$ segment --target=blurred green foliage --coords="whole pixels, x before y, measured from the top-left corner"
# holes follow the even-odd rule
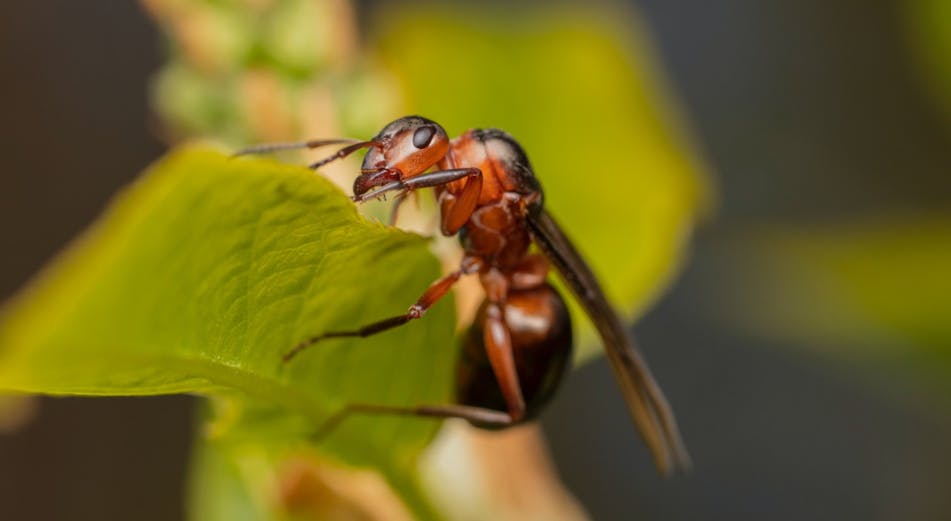
[[[902,210],[841,222],[807,225],[768,225],[736,231],[722,246],[723,275],[710,295],[730,295],[733,306],[709,303],[726,321],[756,334],[812,348],[814,352],[852,367],[872,368],[879,379],[876,386],[908,396],[907,401],[947,418],[951,359],[951,219],[946,211]],[[914,0],[900,4],[905,16],[910,54],[915,60],[924,85],[935,105],[951,118],[951,3],[943,0]]]
[[[173,138],[211,138],[234,145],[271,140],[284,140],[314,132],[366,133],[376,130],[380,111],[391,107],[395,103],[387,78],[359,53],[352,9],[346,1],[306,0],[143,0],[144,5],[160,23],[167,35],[169,60],[154,80],[152,97],[166,132]]]
[[[910,0],[901,4],[905,11],[911,50],[917,59],[923,80],[937,105],[943,109],[946,117],[951,119],[951,3],[946,0]]]
[[[227,450],[219,446],[218,442],[201,437],[196,441],[191,460],[192,470],[190,474],[189,493],[187,509],[192,520],[212,520],[251,521],[276,517],[272,515],[267,494],[268,487],[261,481],[271,477],[268,472],[258,472],[248,476],[242,471],[242,467],[247,468],[249,462],[263,459],[265,463],[254,465],[268,469],[274,468],[265,449],[261,447],[236,449],[244,453],[240,455],[230,454]]]
[[[363,220],[345,194],[307,169],[258,160],[233,159],[202,148],[177,152],[157,165],[115,201],[100,221],[4,311],[0,329],[0,391],[96,395],[142,395],[185,392],[216,396],[220,412],[206,433],[213,439],[254,439],[258,450],[290,449],[301,444],[328,415],[351,401],[398,404],[447,402],[454,359],[452,305],[447,301],[436,306],[425,319],[368,340],[331,340],[283,366],[280,355],[301,340],[322,332],[397,314],[440,273],[422,238]],[[412,419],[362,417],[347,421],[320,445],[323,452],[349,463],[377,468],[411,499],[416,456],[434,434],[435,422]],[[426,517],[425,505],[419,502],[418,515]]]
[[[930,405],[934,411],[947,411],[951,370],[951,279],[951,217],[937,214],[900,218],[891,217],[807,228],[773,226],[751,231],[725,243],[721,259],[726,265],[746,267],[741,273],[729,269],[735,276],[718,279],[722,287],[709,293],[713,295],[732,294],[733,305],[726,307],[711,303],[727,321],[763,335],[788,339],[846,363],[875,367],[893,390],[911,390],[915,401]]]

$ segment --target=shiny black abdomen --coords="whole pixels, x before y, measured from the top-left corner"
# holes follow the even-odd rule
[[[513,354],[526,407],[525,421],[533,419],[553,395],[571,362],[572,354],[572,328],[565,302],[555,289],[546,283],[536,288],[510,291],[504,308],[505,320],[511,333]],[[458,403],[507,412],[506,404],[486,354],[481,326],[484,322],[485,302],[473,324],[463,337],[463,344],[456,370],[456,391]]]

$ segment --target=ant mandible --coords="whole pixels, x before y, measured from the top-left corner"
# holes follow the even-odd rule
[[[595,324],[631,415],[662,476],[690,468],[690,461],[670,406],[622,322],[608,302],[595,276],[555,220],[543,209],[543,193],[522,147],[508,134],[498,129],[472,129],[451,141],[440,124],[420,116],[407,116],[391,122],[369,141],[338,139],[261,145],[241,150],[238,155],[344,144],[349,145],[309,167],[314,169],[368,147],[351,199],[360,203],[396,191],[398,206],[410,191],[434,187],[441,213],[441,232],[447,236],[459,233],[464,254],[459,268],[434,282],[407,312],[351,331],[331,331],[305,340],[284,355],[285,363],[315,343],[331,338],[371,336],[420,318],[464,275],[478,275],[485,294],[474,323],[465,335],[456,371],[456,404],[439,405],[395,406],[353,403],[331,418],[321,429],[324,434],[350,414],[360,412],[464,419],[482,428],[504,428],[533,419],[554,393],[572,359],[572,325],[564,300],[546,280],[552,263]],[[534,242],[541,254],[529,250]]]

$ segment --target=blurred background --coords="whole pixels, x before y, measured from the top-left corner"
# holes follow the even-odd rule
[[[654,80],[673,102],[670,117],[689,127],[695,155],[713,172],[717,210],[700,225],[679,276],[634,328],[681,421],[697,470],[689,477],[661,482],[640,446],[604,359],[585,364],[573,373],[542,421],[558,473],[592,519],[774,519],[937,520],[951,517],[951,250],[951,10],[940,0],[639,1],[598,6],[635,33],[630,45],[649,43],[662,75]],[[167,91],[184,93],[187,73],[166,70],[167,45],[154,19],[169,21],[159,2],[82,3],[52,0],[0,4],[0,98],[4,101],[0,164],[0,296],[8,297],[97,215],[109,197],[163,152],[171,134],[200,134],[203,125],[219,125],[224,136],[237,142],[250,139],[222,110],[207,117],[169,100]],[[142,399],[48,399],[0,406],[15,409],[0,426],[0,519],[181,519],[194,399],[179,396]],[[363,1],[353,5],[353,45],[371,47],[398,38],[382,13],[427,11],[410,5]],[[391,103],[377,85],[384,81],[408,83],[385,71],[395,58],[388,56],[348,77],[345,92],[357,92],[381,106]],[[364,103],[331,95],[311,102],[351,106],[342,126],[363,136],[382,124]],[[500,27],[519,27],[531,10],[518,10],[498,21]],[[342,50],[335,59],[346,61],[358,51]],[[422,34],[426,18],[411,28]],[[291,67],[283,75],[307,74]]]

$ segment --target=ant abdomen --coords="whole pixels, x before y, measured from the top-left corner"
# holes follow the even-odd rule
[[[504,305],[504,320],[510,333],[512,350],[521,389],[526,405],[526,414],[522,421],[532,420],[553,395],[572,359],[572,325],[564,300],[553,287],[546,283],[534,288],[522,290],[510,290]],[[506,412],[507,405],[489,361],[486,351],[482,328],[488,303],[484,301],[473,324],[462,338],[462,347],[456,370],[456,393],[460,404]]]

